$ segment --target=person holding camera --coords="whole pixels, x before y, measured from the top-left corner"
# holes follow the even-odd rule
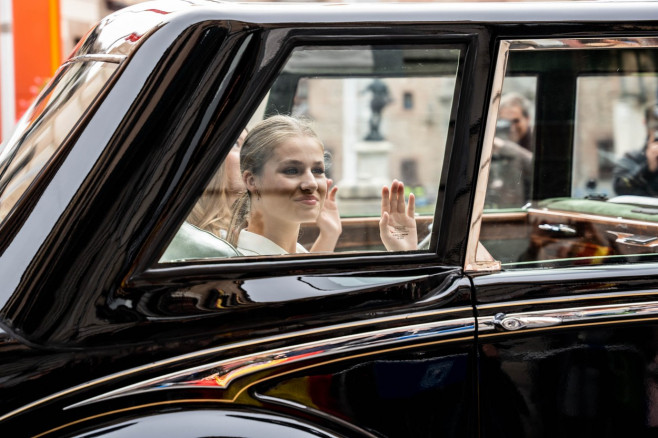
[[[613,171],[614,180],[613,185],[615,192],[619,195],[629,195],[658,197],[658,104],[651,104],[645,111],[645,122],[648,129],[647,141],[644,147],[640,150],[628,152],[617,162]]]
[[[532,160],[530,118],[530,102],[524,97],[517,93],[506,93],[501,100],[492,153],[487,191],[485,199],[485,207],[494,209],[513,208],[520,208],[530,200],[531,196]]]

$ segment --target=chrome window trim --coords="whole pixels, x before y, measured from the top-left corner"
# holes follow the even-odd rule
[[[498,115],[498,107],[502,93],[504,79],[510,51],[537,50],[602,50],[616,48],[647,48],[658,47],[658,37],[649,36],[645,37],[625,38],[621,36],[607,38],[561,38],[519,39],[503,40],[499,42],[491,94],[484,133],[481,157],[477,175],[477,181],[470,227],[464,268],[466,272],[500,271],[502,267],[500,262],[489,260],[478,260],[477,251],[484,209],[484,204],[493,148],[493,143]]]
[[[493,148],[493,143],[496,127],[496,122],[498,115],[498,107],[502,94],[503,85],[511,41],[501,41],[498,48],[492,89],[487,116],[487,122],[484,133],[481,159],[477,175],[477,181],[470,227],[465,263],[464,267],[465,271],[497,271],[501,269],[500,262],[481,262],[477,260],[477,251],[483,215],[485,198]]]
[[[559,49],[563,50],[568,49],[576,50],[589,49],[631,48],[658,47],[658,37],[630,38],[614,37],[612,38],[592,38],[570,39],[570,38],[556,39],[510,40],[506,41],[509,45],[509,50],[552,50]]]

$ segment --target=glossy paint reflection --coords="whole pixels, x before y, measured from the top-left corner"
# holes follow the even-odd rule
[[[265,383],[260,386],[258,399],[272,405],[304,410],[308,413],[349,423],[384,436],[470,436],[473,425],[470,421],[473,415],[471,376],[473,361],[467,348],[445,347],[426,348],[394,353],[379,358],[363,358],[298,373],[292,376]]]
[[[572,330],[548,335],[524,336],[518,338],[498,341],[495,337],[485,339],[481,347],[481,382],[482,408],[486,416],[485,425],[488,436],[523,436],[532,437],[561,436],[570,437],[595,436],[599,437],[640,436],[657,431],[656,412],[657,377],[656,346],[658,339],[658,326],[654,324],[643,328],[633,327],[609,329]]]
[[[477,298],[482,332],[479,336],[481,364],[481,410],[484,414],[482,430],[492,437],[515,435],[533,437],[556,436],[645,436],[656,432],[655,416],[655,372],[658,353],[658,319],[656,315],[657,291],[651,277],[646,277],[646,265],[641,269],[636,266],[609,266],[605,268],[591,268],[517,271],[476,277]],[[550,319],[551,324],[527,325],[510,330],[495,323],[496,318],[503,322],[506,318],[530,321]]]
[[[184,9],[184,4],[177,4],[169,1],[167,4],[161,3],[156,9],[147,5],[138,5],[120,10],[109,16],[102,19],[86,38],[82,40],[74,50],[75,56],[99,55],[126,55],[137,48],[142,38],[171,19],[169,15]]]
[[[183,287],[172,284],[170,288],[147,294],[140,293],[139,297],[131,298],[127,293],[112,306],[117,307],[142,308],[152,317],[189,316],[211,312],[234,310],[271,304],[291,304],[326,300],[331,297],[338,301],[348,302],[354,299],[363,300],[369,297],[374,305],[392,304],[396,299],[400,303],[424,297],[427,305],[450,302],[456,305],[465,304],[465,296],[454,294],[459,275],[454,269],[433,274],[399,275],[386,276],[374,271],[372,276],[350,275],[289,276],[219,281],[203,281],[196,285],[187,285]]]

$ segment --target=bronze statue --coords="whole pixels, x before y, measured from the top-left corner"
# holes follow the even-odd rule
[[[381,79],[375,79],[364,91],[370,91],[372,94],[372,99],[370,100],[371,116],[369,122],[370,131],[365,138],[366,141],[382,141],[384,138],[379,130],[381,122],[381,114],[384,107],[392,102],[387,85]]]

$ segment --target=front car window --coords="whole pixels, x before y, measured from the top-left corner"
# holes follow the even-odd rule
[[[300,47],[294,50],[235,145],[160,260],[166,262],[200,259],[300,253],[366,252],[393,250],[428,250],[450,124],[454,117],[454,101],[463,51],[454,47],[428,46],[346,46],[342,47]],[[381,240],[379,224],[382,213],[382,186],[392,189],[394,180],[400,181],[401,196],[395,201],[404,204],[405,214],[413,196],[415,207],[410,219],[417,227],[411,245],[390,248]],[[253,165],[244,150],[267,143],[259,133],[266,121],[282,116],[291,116],[312,130],[309,154],[282,141],[265,152],[258,165]],[[323,207],[295,216],[298,198],[303,195],[302,175],[308,170],[312,184],[319,184],[320,190],[309,194],[308,205],[313,203],[312,197],[325,198]],[[243,207],[236,201],[248,191],[251,207],[237,236],[231,224]],[[292,223],[298,223],[297,248],[284,247],[279,236]],[[394,223],[391,211],[391,228],[394,238],[404,242],[409,237],[407,224]],[[323,239],[332,234],[334,239]]]
[[[52,81],[20,120],[14,134],[0,152],[0,225],[16,206],[33,182],[60,149],[65,140],[103,88],[117,68],[118,64],[102,62],[74,62],[63,65]]]
[[[658,95],[658,49],[652,39],[512,41],[504,44],[510,50],[500,97],[494,104],[497,109],[497,126],[491,146],[491,159],[481,226],[479,262],[495,260],[504,269],[536,267],[593,265],[654,260],[658,247]],[[508,114],[531,134],[531,147],[525,147],[516,136],[507,136],[499,130]],[[517,82],[520,77],[535,77],[535,87],[531,90]],[[512,95],[521,99],[513,102]]]

